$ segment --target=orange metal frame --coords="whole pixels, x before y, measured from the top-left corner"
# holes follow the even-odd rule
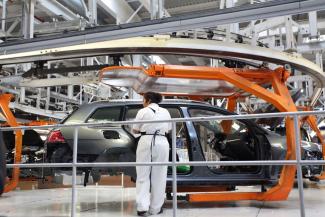
[[[3,94],[1,95],[0,96],[0,106],[1,110],[7,121],[7,124],[11,127],[17,127],[18,125],[17,121],[16,120],[9,107],[10,100],[14,97],[10,94]],[[20,163],[21,161],[22,141],[22,131],[20,130],[16,130],[15,133],[15,156],[14,163]],[[19,177],[20,171],[19,167],[14,167],[12,172],[12,176],[11,180],[7,183],[5,187],[4,192],[8,192],[15,189],[17,186],[19,181]]]
[[[280,112],[289,112],[298,111],[285,84],[285,82],[290,75],[290,73],[281,67],[275,70],[265,69],[238,69],[221,67],[217,68],[200,66],[159,65],[152,65],[147,69],[140,67],[123,67],[121,68],[136,69],[141,69],[149,76],[156,77],[196,79],[219,80],[223,80],[230,83],[244,91],[256,96],[274,105]],[[247,200],[272,201],[279,200],[286,200],[292,188],[295,178],[296,166],[291,165],[284,165],[277,185],[269,189],[265,192],[221,192],[215,193],[193,194],[189,195],[189,200],[197,202],[200,201],[224,201]],[[295,150],[294,123],[292,118],[286,118],[287,149],[286,160],[295,160]],[[233,95],[228,100],[228,107],[231,111],[235,106],[235,99]],[[101,71],[100,78],[105,70],[109,70],[120,69],[121,67],[106,67]],[[261,86],[263,84],[268,84],[272,86],[274,91],[268,90]],[[229,122],[224,122],[225,129],[229,128]]]
[[[0,97],[0,108],[7,121],[6,123],[0,125],[2,127],[15,127],[23,125],[26,126],[38,126],[45,125],[54,124],[57,122],[51,121],[33,121],[26,123],[18,123],[15,118],[9,107],[10,102],[13,97],[13,95],[9,94],[1,94]],[[16,130],[15,133],[15,156],[14,163],[16,164],[21,163],[22,144],[23,136],[22,131],[20,130]],[[19,182],[19,179],[20,171],[19,167],[14,167],[12,173],[12,177],[6,185],[4,191],[5,193],[14,190],[17,186]]]

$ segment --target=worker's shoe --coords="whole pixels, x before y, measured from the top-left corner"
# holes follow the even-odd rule
[[[137,211],[137,215],[140,216],[148,216],[148,212],[146,211]]]
[[[156,212],[150,211],[148,212],[152,215],[156,215],[164,213],[163,212],[163,208],[162,208],[158,211],[160,212]]]

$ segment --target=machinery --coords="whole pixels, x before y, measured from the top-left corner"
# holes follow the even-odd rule
[[[285,84],[286,81],[290,74],[285,68],[280,67],[273,70],[266,68],[253,69],[247,68],[206,67],[200,66],[155,65],[151,65],[146,69],[142,67],[110,67],[104,68],[101,72],[101,80],[106,83],[112,85],[121,85],[121,79],[130,79],[125,85],[129,85],[135,89],[138,93],[149,91],[157,91],[163,94],[169,94],[173,89],[172,95],[184,95],[201,98],[203,94],[213,97],[220,97],[228,99],[227,111],[234,111],[237,100],[250,95],[254,95],[270,103],[281,112],[298,111]],[[293,186],[296,170],[295,166],[290,166],[284,165],[282,169],[278,183],[276,185],[264,192],[226,192],[203,194],[194,194],[189,197],[191,201],[214,201],[237,200],[260,200],[264,201],[281,200],[286,199]],[[295,140],[293,122],[291,118],[285,118],[286,130],[286,141],[287,147],[285,159],[292,160],[296,158],[295,149]],[[231,126],[232,121],[228,121],[228,127]],[[324,144],[321,139],[323,147],[324,151]]]

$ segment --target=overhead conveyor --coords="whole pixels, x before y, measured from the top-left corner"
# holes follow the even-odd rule
[[[101,56],[124,55],[132,54],[165,55],[179,55],[223,59],[228,59],[245,62],[246,65],[250,65],[254,67],[261,66],[265,63],[279,65],[283,65],[289,70],[297,70],[306,75],[310,75],[314,79],[316,87],[309,106],[314,106],[321,94],[321,88],[325,86],[325,77],[323,72],[319,66],[304,58],[299,54],[295,54],[287,53],[263,47],[258,47],[247,44],[242,44],[211,40],[182,38],[173,38],[168,35],[159,35],[152,37],[138,37],[92,43],[88,41],[84,44],[69,46],[54,47],[49,49],[36,50],[25,52],[18,52],[2,55],[0,55],[0,65],[33,62],[44,62],[52,60],[72,59],[75,58]]]
[[[167,32],[171,32],[192,29],[210,27],[226,24],[244,22],[255,20],[292,14],[299,14],[306,13],[310,11],[323,10],[325,6],[322,0],[279,0],[262,2],[256,4],[248,4],[237,7],[225,8],[221,10],[212,9],[205,12],[200,11],[196,13],[186,14],[160,19],[109,26],[98,27],[82,31],[63,34],[59,34],[55,36],[51,36],[3,43],[0,44],[0,53],[5,54],[3,55],[23,52],[32,50],[52,48],[72,45],[90,43],[123,38],[128,38],[138,36],[158,34],[163,34]]]

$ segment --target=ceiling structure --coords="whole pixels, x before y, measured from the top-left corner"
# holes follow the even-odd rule
[[[0,33],[0,60],[8,54],[17,53],[33,50],[58,47],[107,39],[116,39],[134,36],[148,36],[157,33],[177,38],[201,39],[225,42],[249,44],[258,47],[267,47],[297,55],[301,55],[323,68],[323,49],[325,49],[325,7],[317,0],[299,1],[295,0],[279,1],[256,0],[79,0],[5,0],[0,3],[0,13],[2,18]],[[15,94],[16,99],[11,106],[19,110],[41,116],[61,118],[78,104],[103,99],[129,97],[137,97],[136,93],[124,88],[115,88],[99,83],[96,78],[99,69],[81,68],[87,66],[96,66],[120,64],[138,66],[145,66],[156,63],[187,65],[217,66],[222,65],[229,66],[238,63],[220,58],[201,57],[188,55],[158,54],[149,54],[107,55],[103,54],[93,56],[73,57],[62,60],[15,62],[2,63],[0,90]],[[294,71],[295,78],[291,78],[290,87],[303,89],[306,96],[299,101],[302,106],[311,102],[313,97],[320,94],[320,90],[315,91],[315,81],[300,71]],[[36,88],[18,85],[24,76],[30,75],[33,70],[32,78],[45,79],[46,85]],[[325,96],[319,98],[316,104],[320,107],[325,107]],[[57,69],[57,73],[45,73],[46,70],[36,70],[39,69]],[[68,84],[64,83],[68,79],[74,83]]]

